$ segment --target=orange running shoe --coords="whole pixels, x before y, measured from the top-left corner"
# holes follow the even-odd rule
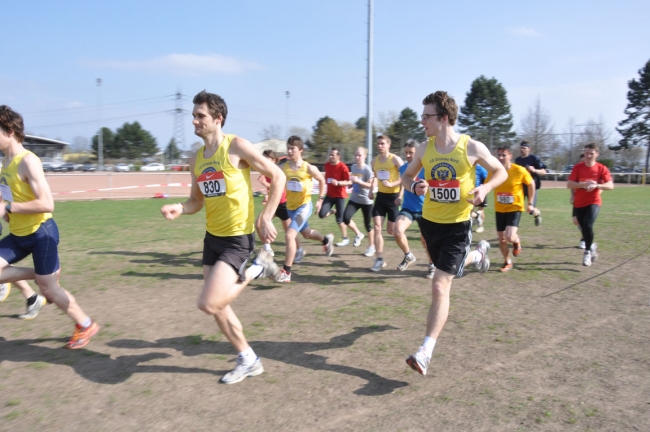
[[[520,239],[518,239],[518,241],[514,243],[513,244],[513,256],[518,257],[520,254],[522,250],[522,245],[521,247]]]
[[[96,322],[92,321],[91,325],[83,329],[79,324],[76,324],[76,329],[74,333],[68,342],[65,347],[69,349],[77,349],[81,348],[85,346],[90,342],[90,338],[96,334],[99,331],[100,327]]]
[[[513,267],[513,263],[512,262],[508,262],[506,261],[503,266],[499,270],[502,272],[506,272],[510,271]]]

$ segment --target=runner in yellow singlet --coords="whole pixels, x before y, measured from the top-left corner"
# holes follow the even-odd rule
[[[25,280],[35,280],[44,298],[36,300],[45,305],[45,299],[56,305],[76,323],[76,330],[65,347],[71,349],[78,349],[86,346],[99,329],[99,325],[92,320],[80,307],[73,295],[59,285],[59,280],[61,268],[58,255],[59,234],[57,225],[52,217],[54,201],[39,158],[23,147],[24,131],[24,124],[22,116],[4,104],[0,108],[0,149],[5,155],[0,176],[0,193],[2,197],[0,208],[0,216],[9,222],[10,234],[0,241],[0,284],[12,282],[18,285],[26,284]],[[14,267],[13,264],[32,254],[34,268]]]
[[[183,203],[164,205],[160,211],[166,219],[173,220],[183,214],[194,214],[206,207],[206,229],[202,261],[203,265],[204,285],[198,300],[198,308],[207,314],[213,316],[222,332],[238,352],[237,366],[220,380],[226,384],[237,383],[250,376],[256,376],[263,372],[262,362],[247,342],[240,322],[230,306],[252,279],[263,277],[277,278],[278,268],[268,254],[261,249],[250,268],[246,269],[246,265],[253,251],[255,243],[254,229],[255,217],[250,175],[251,167],[271,179],[267,203],[257,220],[257,228],[263,243],[271,243],[277,235],[272,219],[278,206],[285,183],[285,177],[277,166],[257,152],[249,141],[234,135],[226,134],[222,130],[227,114],[226,102],[218,95],[203,91],[194,96],[193,122],[195,134],[203,139],[205,145],[192,156],[190,163],[192,182],[189,198]]]
[[[488,193],[506,179],[507,173],[499,161],[492,155],[483,143],[473,140],[468,135],[459,135],[454,129],[458,113],[457,103],[446,92],[438,91],[427,96],[423,101],[424,106],[421,123],[429,140],[417,148],[415,156],[402,177],[402,184],[405,189],[425,197],[421,230],[426,241],[429,254],[436,269],[432,282],[432,301],[427,318],[425,341],[418,352],[409,356],[406,361],[409,366],[421,374],[426,374],[436,341],[447,319],[450,302],[450,291],[453,278],[462,276],[466,265],[475,264],[480,273],[487,271],[490,263],[487,254],[491,245],[482,239],[475,250],[470,252],[471,236],[471,222],[470,217],[473,206],[482,203]],[[475,163],[479,163],[493,175],[490,180],[479,186],[475,185]],[[415,181],[417,174],[424,166],[425,180]]]

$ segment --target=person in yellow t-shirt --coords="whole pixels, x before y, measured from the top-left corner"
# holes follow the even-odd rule
[[[462,276],[467,265],[474,264],[481,273],[489,269],[490,262],[488,257],[489,243],[484,240],[479,241],[476,250],[470,250],[472,236],[471,227],[471,211],[473,207],[482,203],[489,192],[504,181],[507,176],[504,168],[483,143],[472,139],[467,135],[457,133],[454,128],[458,114],[458,107],[454,99],[443,91],[438,91],[425,97],[421,119],[428,141],[418,146],[413,160],[403,174],[401,183],[404,189],[425,197],[420,228],[427,244],[427,250],[436,269],[432,282],[432,301],[427,317],[425,339],[417,352],[406,359],[408,365],[422,375],[426,375],[436,341],[447,319],[450,305],[450,291],[453,278]],[[492,179],[480,185],[475,186],[475,166],[477,162],[493,174]],[[415,181],[416,176],[424,167],[425,179]]]
[[[65,346],[69,349],[78,349],[87,345],[100,328],[81,308],[72,294],[59,285],[61,268],[58,255],[59,233],[58,228],[52,216],[54,201],[49,185],[45,177],[40,159],[33,153],[25,149],[22,143],[24,138],[24,122],[22,116],[6,105],[1,105],[0,110],[0,149],[4,154],[2,169],[0,173],[0,193],[2,197],[0,208],[0,216],[9,222],[10,234],[0,241],[0,284],[11,282],[18,284],[26,284],[25,280],[35,280],[44,298],[53,303],[69,316],[76,324],[75,332]],[[14,264],[32,254],[34,268],[15,267]]]
[[[506,180],[494,189],[496,224],[500,250],[504,258],[504,264],[500,269],[501,273],[512,270],[513,263],[510,257],[509,243],[513,244],[512,256],[518,257],[522,250],[521,241],[518,234],[518,227],[521,215],[524,210],[524,195],[528,202],[527,211],[531,213],[535,209],[534,205],[536,192],[534,180],[527,169],[511,162],[512,154],[509,147],[505,146],[497,149],[497,157],[507,171],[508,176]],[[522,185],[526,186],[528,194],[524,194]],[[489,181],[491,175],[487,175]]]
[[[231,134],[225,134],[222,129],[227,115],[227,106],[221,96],[203,91],[194,96],[193,121],[196,135],[203,139],[204,145],[190,158],[191,184],[190,196],[184,203],[170,204],[161,207],[161,213],[166,219],[173,220],[182,215],[194,214],[206,207],[206,230],[202,262],[203,266],[204,284],[197,303],[198,308],[207,314],[213,316],[224,335],[238,352],[237,366],[220,380],[224,384],[232,384],[264,372],[262,363],[246,340],[241,323],[230,305],[253,278],[263,277],[276,278],[279,269],[265,250],[260,250],[252,265],[246,270],[246,265],[255,247],[254,225],[257,224],[257,230],[263,243],[271,243],[277,235],[272,219],[280,201],[286,178],[279,168],[255,149],[249,141]],[[251,168],[271,179],[267,203],[256,221],[250,175]]]

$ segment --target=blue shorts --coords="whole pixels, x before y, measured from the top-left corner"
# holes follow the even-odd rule
[[[49,219],[41,224],[37,231],[27,236],[18,236],[11,234],[0,240],[0,257],[7,261],[10,265],[20,261],[32,253],[35,272],[38,275],[49,275],[54,273],[59,270],[60,266],[58,255],[59,231],[54,219]]]
[[[416,221],[418,223],[418,227],[420,225],[422,218],[422,212],[415,212],[405,208],[402,208],[400,212],[398,214],[407,218],[412,222]]]
[[[313,205],[311,201],[293,210],[288,209],[289,217],[291,221],[288,229],[293,229],[297,231],[297,232],[301,232],[307,228],[309,229],[308,220],[311,215],[313,210]]]

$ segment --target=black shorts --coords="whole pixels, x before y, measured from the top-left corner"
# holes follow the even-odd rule
[[[202,265],[213,266],[219,261],[221,261],[232,266],[239,276],[239,281],[245,280],[245,275],[246,265],[255,247],[255,237],[253,233],[246,235],[223,237],[218,237],[206,232],[204,243]]]
[[[422,217],[420,225],[421,232],[425,240],[428,252],[435,267],[440,270],[458,277],[463,275],[465,259],[469,255],[472,236],[471,227],[471,221],[467,221],[448,224],[444,224],[432,222]]]
[[[383,217],[387,217],[388,221],[395,222],[397,218],[399,211],[399,207],[395,204],[395,200],[399,197],[399,193],[395,193],[391,194],[378,192],[376,196],[375,202],[372,211],[372,216],[374,217],[379,216]]]
[[[422,213],[420,212],[414,212],[408,209],[402,208],[402,209],[399,213],[399,215],[403,216],[409,219],[411,222],[415,221],[419,224],[417,225],[420,226],[422,218]]]
[[[286,202],[284,203],[280,203],[277,208],[275,214],[275,216],[279,218],[282,221],[288,220],[290,217],[287,209]]]
[[[518,227],[520,219],[522,212],[504,212],[506,213],[499,212],[495,212],[496,220],[497,232],[504,232],[507,226],[511,226]]]
[[[318,215],[321,219],[327,216],[327,215],[334,206],[336,210],[336,222],[339,224],[343,223],[344,219],[345,202],[345,198],[335,197],[337,198],[326,196],[323,201],[321,208]]]
[[[572,207],[572,217],[577,217],[576,207],[575,209],[575,207]]]

